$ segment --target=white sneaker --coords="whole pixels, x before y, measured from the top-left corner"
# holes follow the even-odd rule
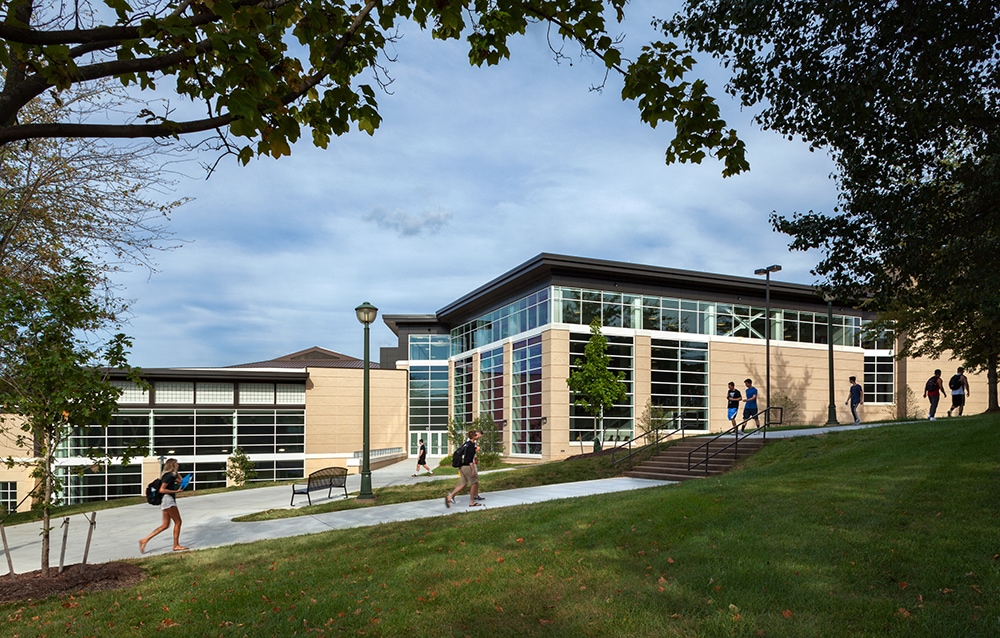
[[[935,417],[931,416],[933,417],[929,417],[928,420],[933,421],[937,420],[935,418]]]

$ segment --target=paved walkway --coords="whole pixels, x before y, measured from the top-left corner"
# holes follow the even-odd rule
[[[411,477],[415,461],[408,460],[372,472],[373,488],[431,481],[439,482],[442,497],[437,499],[372,507],[254,523],[234,523],[231,518],[270,509],[288,507],[292,490],[286,485],[184,498],[178,500],[183,519],[181,542],[193,550],[391,522],[473,512],[480,508],[469,509],[467,493],[459,496],[451,509],[445,507],[443,497],[456,483],[456,477]],[[161,523],[161,511],[148,503],[99,511],[88,557],[89,564],[139,557],[138,540]],[[620,477],[486,493],[485,508],[504,507],[597,494],[667,486],[670,482]],[[40,568],[40,525],[32,523],[7,527],[6,533],[15,572],[20,574]],[[65,565],[82,561],[89,521],[81,514],[70,517]],[[784,438],[876,426],[876,424],[775,432],[768,434],[768,438]],[[58,566],[63,533],[61,517],[52,522],[50,565]],[[146,556],[171,552],[172,528],[149,541]],[[348,491],[355,495],[360,490],[360,475],[348,476]],[[307,504],[305,497],[296,497],[296,508]],[[0,563],[0,575],[7,573],[6,560]]]

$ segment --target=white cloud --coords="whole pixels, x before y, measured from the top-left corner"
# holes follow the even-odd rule
[[[223,162],[212,179],[182,181],[177,195],[196,198],[174,215],[173,231],[191,243],[160,258],[160,272],[147,281],[144,272],[123,277],[135,314],[128,332],[135,338],[134,363],[147,367],[231,364],[266,359],[317,344],[360,357],[362,331],[353,309],[366,299],[387,313],[431,313],[542,251],[748,276],[763,264],[782,263],[781,280],[810,283],[814,255],[787,252],[788,239],[773,232],[767,219],[772,211],[831,210],[835,200],[828,159],[798,143],[756,130],[735,102],[723,102],[724,112],[747,142],[753,170],[748,174],[723,180],[720,163],[664,166],[664,152],[671,131],[641,124],[634,104],[622,102],[611,82],[602,95],[588,89],[604,75],[593,61],[556,65],[540,32],[514,43],[513,59],[497,68],[471,68],[459,43],[434,41],[413,29],[397,46],[399,62],[392,65],[393,94],[378,97],[384,122],[374,136],[353,133],[334,140],[325,152],[302,141],[288,158],[255,160],[245,167]],[[380,321],[373,326],[373,347],[394,345],[394,337]],[[721,71],[705,66],[714,87],[722,87]],[[659,4],[631,3],[633,12]]]

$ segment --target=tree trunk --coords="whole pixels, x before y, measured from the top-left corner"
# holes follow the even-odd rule
[[[988,356],[987,370],[988,392],[988,404],[987,413],[993,413],[1000,412],[1000,404],[998,404],[998,354],[995,353]]]
[[[41,555],[41,576],[46,579],[49,575],[50,526],[50,508],[52,500],[52,469],[52,450],[51,445],[47,445],[44,455],[44,470],[45,472],[43,494],[43,516],[42,520],[43,526],[42,532]]]

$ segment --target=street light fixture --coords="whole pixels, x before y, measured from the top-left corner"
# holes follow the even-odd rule
[[[363,500],[373,500],[370,464],[370,394],[369,371],[370,367],[369,346],[369,332],[370,324],[376,320],[378,309],[366,301],[355,309],[358,320],[364,325],[364,357],[363,380],[363,448],[360,491],[357,498]]]
[[[827,321],[828,359],[829,395],[828,418],[826,425],[839,425],[837,417],[837,412],[835,394],[834,369],[833,328],[833,315],[832,306],[833,296],[827,293],[824,297],[828,305]]]
[[[780,271],[782,266],[775,264],[754,271],[754,275],[764,275],[766,279],[765,282],[765,347],[766,369],[765,401],[769,410],[770,406],[770,354],[769,349],[771,320],[770,313],[770,299],[769,294],[771,273]],[[770,423],[770,412],[768,411],[765,418],[765,427]]]

